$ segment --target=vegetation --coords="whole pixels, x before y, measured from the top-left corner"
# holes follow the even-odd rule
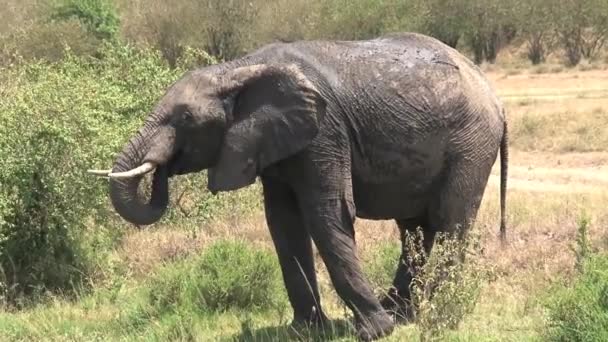
[[[391,31],[415,31],[429,34],[462,51],[489,72],[507,106],[511,130],[512,161],[509,202],[509,247],[500,247],[495,236],[498,207],[496,179],[492,175],[476,226],[478,234],[466,246],[446,240],[428,257],[411,245],[411,258],[428,258],[428,264],[418,269],[412,290],[418,311],[416,324],[400,328],[388,340],[418,339],[425,340],[606,340],[607,261],[604,251],[608,246],[607,180],[604,166],[608,163],[605,77],[590,69],[605,69],[608,32],[608,2],[601,0],[562,1],[376,0],[165,1],[155,0],[6,0],[0,15],[0,279],[0,339],[5,340],[197,340],[315,340],[321,335],[329,339],[353,340],[349,314],[337,296],[320,259],[316,255],[323,305],[333,320],[327,331],[294,331],[288,327],[291,315],[263,217],[259,185],[215,197],[206,191],[206,175],[198,174],[172,180],[170,209],[161,222],[148,230],[135,230],[118,217],[108,203],[106,182],[85,175],[85,169],[106,167],[169,84],[190,68],[241,56],[263,44],[277,40],[370,38]],[[389,287],[401,252],[393,223],[357,223],[357,243],[366,272],[379,295]],[[575,221],[581,212],[589,213],[583,221]],[[466,253],[465,263],[453,262]]]
[[[79,57],[68,53],[64,60],[58,63],[34,62],[10,67],[3,72],[3,77],[11,82],[2,82],[0,105],[0,151],[4,164],[0,171],[0,258],[1,280],[0,297],[3,303],[16,304],[26,296],[37,296],[45,291],[62,292],[76,290],[97,273],[105,248],[110,248],[126,225],[115,219],[107,203],[107,189],[104,183],[86,176],[84,170],[93,166],[110,164],[123,141],[140,125],[152,102],[162,95],[166,87],[182,73],[183,69],[169,69],[157,53],[108,43],[99,49],[96,57]],[[192,176],[182,183],[173,204],[181,209],[166,217],[173,222],[183,220],[183,225],[199,223],[215,214],[215,209],[231,203],[193,190],[206,186],[201,176]]]
[[[60,1],[42,0],[8,0],[7,8],[0,16],[0,40],[3,44],[0,61],[4,64],[14,62],[16,57],[57,59],[62,57],[65,44],[78,54],[93,54],[103,39],[122,39],[138,46],[153,47],[159,50],[172,69],[189,47],[201,49],[221,60],[234,58],[266,43],[279,40],[285,41],[321,38],[344,39],[364,39],[395,31],[415,31],[431,35],[468,54],[479,64],[485,61],[495,64],[501,50],[509,45],[524,46],[527,52],[522,55],[535,64],[543,63],[552,54],[571,67],[583,61],[600,58],[608,36],[608,4],[602,0],[536,0],[532,1],[516,0],[429,0],[330,0],[285,0],[255,1],[233,0],[228,1],[210,0],[204,1],[178,0],[168,3],[158,0],[64,0]]]
[[[256,249],[244,242],[219,241],[204,251],[201,256],[180,265],[172,265],[161,272],[161,276],[151,282],[149,295],[149,303],[156,312],[174,311],[176,306],[182,306],[204,311],[221,312],[231,309],[255,310],[271,308],[276,304],[277,298],[276,294],[279,290],[279,277],[278,264],[273,255],[267,251]]]
[[[584,217],[579,224],[576,253],[579,273],[576,280],[571,284],[562,285],[556,288],[549,298],[548,304],[549,312],[549,323],[546,338],[551,341],[602,341],[608,339],[608,254],[591,253],[588,238],[588,220]]]
[[[488,279],[488,272],[480,261],[479,257],[480,247],[474,236],[468,237],[464,244],[454,237],[440,233],[436,240],[436,246],[429,256],[422,255],[423,245],[416,246],[415,241],[421,241],[410,236],[408,240],[410,258],[415,266],[418,258],[426,258],[426,263],[422,266],[418,266],[415,272],[416,276],[412,288],[413,300],[418,310],[417,321],[420,331],[420,340],[425,341],[435,340],[451,330],[457,329],[466,316],[474,311],[483,285]]]

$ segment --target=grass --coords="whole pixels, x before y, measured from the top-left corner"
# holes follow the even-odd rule
[[[598,249],[608,248],[608,211],[608,150],[607,121],[608,93],[597,92],[606,76],[597,70],[562,73],[502,75],[499,70],[489,73],[500,93],[505,95],[511,127],[511,155],[508,204],[508,247],[501,247],[498,238],[498,167],[493,171],[476,223],[480,244],[475,270],[485,270],[478,291],[478,299],[456,328],[442,330],[441,341],[540,341],[556,331],[549,330],[556,317],[544,300],[560,283],[575,291],[563,293],[553,307],[568,307],[576,314],[575,298],[598,295],[586,286],[591,280],[578,277],[576,243],[581,214],[587,217],[589,242]],[[24,311],[0,310],[0,340],[19,341],[47,341],[58,340],[81,341],[189,340],[204,341],[264,341],[313,340],[354,341],[350,313],[337,297],[319,256],[315,253],[323,304],[332,320],[332,327],[326,331],[296,331],[288,327],[291,317],[259,201],[248,210],[238,209],[239,215],[227,215],[220,220],[212,218],[183,227],[172,227],[168,219],[155,229],[128,232],[110,258],[111,269],[91,287],[95,290],[69,301],[59,297]],[[393,222],[359,220],[356,225],[358,250],[376,291],[381,294],[390,283],[399,253],[397,229]],[[268,292],[242,294],[247,288],[238,288],[240,272],[230,269],[237,264],[250,271],[248,281],[270,282],[258,288],[272,289]],[[420,340],[425,326],[413,324],[399,328],[385,341]],[[222,299],[222,305],[207,305],[203,289],[215,287],[213,298]],[[228,207],[252,200],[253,191],[234,196]],[[194,197],[184,199],[182,205],[186,211],[199,210]],[[225,280],[208,282],[213,272],[227,276]],[[245,300],[226,299],[239,292]],[[178,183],[171,186],[186,187],[198,184]],[[253,298],[256,305],[242,304]]]
[[[581,274],[572,286],[558,286],[550,297],[548,305],[549,313],[549,328],[546,336],[549,341],[604,341],[608,339],[608,254],[590,256],[585,260]]]
[[[512,147],[525,151],[544,151],[564,153],[573,152],[589,152],[604,151],[608,145],[608,136],[605,132],[608,125],[608,110],[599,107],[585,113],[567,112],[558,112],[551,114],[540,114],[528,111],[512,116]]]

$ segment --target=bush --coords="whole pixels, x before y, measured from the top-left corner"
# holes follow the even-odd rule
[[[598,54],[602,49],[608,37],[608,3],[603,0],[587,0],[581,1],[567,0],[561,2],[555,8],[555,15],[560,23],[556,29],[558,38],[565,52],[566,62],[569,66],[575,66],[579,64],[583,57],[590,59],[596,58]]]
[[[65,59],[54,63],[44,61],[17,64],[0,72],[0,153],[3,163],[0,173],[0,302],[15,304],[21,299],[48,291],[59,293],[71,292],[86,280],[105,270],[99,263],[127,224],[118,218],[109,204],[106,182],[86,174],[87,168],[104,168],[112,164],[115,155],[141,123],[168,85],[183,74],[182,66],[203,65],[215,62],[207,53],[189,48],[176,69],[170,69],[158,52],[137,49],[115,43],[104,43],[94,58],[76,56],[67,51]],[[221,212],[231,212],[234,216],[260,206],[258,187],[212,197],[206,189],[205,174],[194,174],[172,181],[171,206],[180,210],[170,210],[162,221],[197,229],[201,223]]]
[[[271,308],[282,298],[279,274],[279,268],[275,257],[271,252],[254,248],[245,242],[221,241],[213,244],[200,256],[184,262],[180,265],[170,265],[158,274],[149,286],[148,304],[153,314],[171,313],[176,311],[197,312],[220,312],[232,309],[257,310]]]
[[[56,63],[40,62],[17,65],[3,71],[0,102],[0,153],[3,162],[0,171],[0,297],[6,303],[15,303],[25,295],[31,295],[49,290],[55,292],[71,291],[94,273],[94,265],[103,247],[100,242],[112,241],[113,227],[121,224],[109,218],[116,217],[108,210],[107,183],[86,175],[85,170],[95,165],[107,165],[112,162],[114,154],[140,123],[154,101],[177,75],[171,72],[154,53],[136,51],[130,48],[108,45],[101,52],[101,59],[78,57],[69,54],[64,61]]]
[[[480,250],[479,237],[471,234],[464,242],[452,236],[439,233],[436,237],[435,245],[430,255],[426,257],[420,238],[416,239],[412,233],[405,238],[409,253],[408,262],[414,268],[414,279],[411,286],[413,304],[416,309],[416,318],[420,331],[420,339],[424,341],[433,340],[445,333],[447,329],[456,329],[463,320],[465,316],[473,311],[478,301],[483,284],[490,277],[490,270],[481,264],[479,256]],[[424,265],[420,267],[422,259],[426,259]]]

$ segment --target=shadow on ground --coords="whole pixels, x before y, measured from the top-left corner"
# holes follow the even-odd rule
[[[286,341],[329,341],[355,335],[354,328],[350,321],[342,319],[335,319],[330,321],[328,325],[323,328],[308,328],[302,327],[295,328],[288,324],[285,325],[254,328],[245,322],[242,326],[241,333],[234,336],[230,341],[247,342]]]

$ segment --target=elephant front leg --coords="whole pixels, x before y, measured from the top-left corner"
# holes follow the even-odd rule
[[[286,185],[277,181],[263,178],[264,198],[266,216],[267,222],[278,256],[287,293],[294,312],[293,326],[321,326],[328,320],[321,308],[312,250],[312,244],[309,232],[304,225],[298,207],[296,199],[291,189]]]
[[[355,315],[358,337],[365,341],[371,341],[390,334],[395,326],[390,316],[383,309],[362,272],[356,252],[353,227],[354,219],[354,209],[342,194],[332,198],[322,197],[310,198],[309,193],[303,196],[305,198],[303,214],[315,243],[329,272],[333,284],[338,294]]]

